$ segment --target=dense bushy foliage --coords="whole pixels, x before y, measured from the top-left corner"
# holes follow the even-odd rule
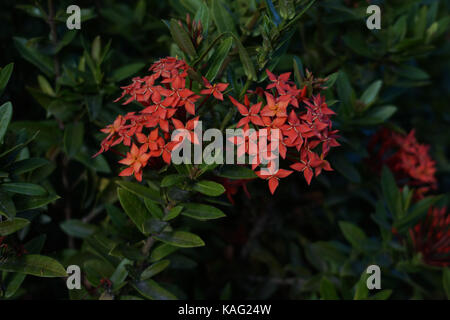
[[[29,299],[45,297],[61,299],[230,299],[234,298],[337,299],[444,299],[450,297],[450,216],[448,207],[450,184],[449,81],[449,2],[445,0],[380,1],[346,0],[262,0],[78,1],[81,10],[81,30],[68,30],[66,9],[73,1],[5,1],[1,2],[0,123],[0,299]],[[204,129],[265,129],[232,141],[239,156],[257,160],[245,165],[221,163],[173,164],[170,154],[184,138],[197,145],[201,139],[195,130],[200,119]],[[366,8],[372,3],[381,6],[381,30],[368,30]],[[65,269],[72,264],[81,268],[81,289],[67,290]],[[368,265],[381,267],[382,290],[368,290],[366,284]],[[270,145],[262,153],[251,148],[253,139],[267,137]],[[280,170],[272,172],[274,156],[280,157]],[[282,133],[275,139],[270,135],[271,130]]]

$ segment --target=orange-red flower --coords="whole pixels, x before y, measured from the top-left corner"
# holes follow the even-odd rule
[[[120,172],[119,176],[130,176],[134,174],[135,178],[139,181],[142,181],[142,170],[147,164],[148,159],[150,158],[150,154],[144,152],[148,149],[144,145],[139,148],[134,144],[132,144],[130,152],[127,153],[127,157],[119,161],[119,163],[129,166],[129,167]]]

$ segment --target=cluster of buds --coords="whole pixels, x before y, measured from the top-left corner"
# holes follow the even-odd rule
[[[269,189],[273,195],[278,186],[280,179],[288,176],[294,171],[285,169],[271,170],[275,168],[271,157],[280,157],[291,163],[289,168],[302,173],[309,185],[314,175],[318,176],[322,170],[331,171],[332,169],[329,163],[325,158],[332,147],[339,146],[337,131],[332,129],[331,116],[335,114],[327,105],[323,96],[319,94],[308,96],[306,85],[301,90],[290,79],[290,73],[285,73],[277,76],[266,69],[270,82],[265,89],[259,87],[254,91],[248,91],[242,103],[230,96],[230,100],[237,108],[241,118],[236,126],[247,130],[251,127],[257,129],[253,135],[248,135],[249,139],[244,141],[238,139],[234,141],[238,145],[238,156],[245,152],[250,158],[257,158],[252,163],[252,168],[259,177],[268,181]],[[263,131],[270,143],[266,150],[257,150],[251,147],[253,138],[258,139]],[[274,142],[270,132],[276,128],[280,134]],[[267,164],[264,171],[255,169],[261,167],[261,163]],[[269,145],[276,143],[276,149]],[[257,101],[251,102],[249,96]],[[273,154],[272,150],[276,150],[277,154]]]
[[[150,68],[151,74],[142,78],[138,77],[132,79],[132,84],[122,87],[123,92],[116,102],[127,96],[130,96],[123,104],[128,104],[135,101],[143,108],[138,112],[130,112],[124,116],[119,115],[116,120],[101,131],[109,135],[101,143],[101,149],[94,157],[106,151],[119,144],[126,146],[130,150],[119,163],[128,166],[118,174],[124,176],[134,175],[138,182],[142,180],[143,169],[147,166],[151,159],[162,158],[165,163],[170,164],[172,151],[182,138],[175,140],[171,140],[171,133],[176,130],[181,129],[192,131],[196,120],[196,104],[198,100],[203,98],[202,104],[211,96],[216,99],[223,100],[222,92],[229,86],[222,83],[212,84],[205,78],[203,78],[203,88],[199,93],[195,93],[186,87],[189,66],[183,61],[172,57],[167,57],[156,62]],[[195,81],[189,78],[190,82]]]
[[[200,20],[199,21],[191,20],[190,14],[188,12],[186,15],[186,22],[187,30],[193,44],[194,44],[195,48],[198,48],[203,40],[203,26]],[[181,21],[178,21],[178,23],[183,29],[183,25]]]
[[[414,200],[417,201],[423,199],[429,191],[437,187],[437,182],[435,176],[436,169],[435,164],[429,153],[429,146],[417,142],[414,129],[407,135],[394,132],[384,127],[372,137],[368,147],[372,168],[378,172],[380,171],[382,166],[385,165],[392,171],[398,185],[403,186],[415,187]],[[437,266],[450,266],[450,216],[445,208],[430,207],[425,219],[417,224],[410,232],[411,237],[416,252],[420,252],[425,263]]]

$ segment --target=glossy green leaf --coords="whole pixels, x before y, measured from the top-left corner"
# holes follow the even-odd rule
[[[183,208],[182,206],[175,206],[165,215],[163,219],[164,221],[168,221],[171,220],[175,218],[182,212]]]
[[[367,239],[367,237],[362,229],[351,223],[350,222],[340,221],[339,226],[343,234],[346,239],[354,248],[361,249],[363,248],[363,246]]]
[[[15,216],[16,212],[16,208],[14,203],[10,197],[7,193],[0,190],[0,214],[7,217],[11,218]]]
[[[174,300],[178,299],[171,293],[165,289],[163,288],[154,281],[150,279],[148,279],[144,281],[140,281],[134,284],[133,285],[134,288],[141,294],[148,299],[153,300]]]
[[[14,63],[9,63],[9,64],[2,68],[0,72],[0,96],[1,96],[8,83],[14,68]]]
[[[67,155],[71,158],[75,156],[78,152],[83,144],[84,128],[83,123],[79,122],[78,123],[68,124],[65,129],[64,134],[64,148]]]
[[[96,232],[97,228],[96,226],[86,223],[76,219],[70,219],[72,220],[67,220],[61,223],[60,226],[63,231],[67,234],[74,237],[81,238],[85,238],[91,235]]]
[[[26,227],[30,222],[29,220],[21,218],[15,218],[11,220],[7,220],[0,222],[0,236],[6,236]]]
[[[16,206],[17,212],[34,209],[40,208],[46,205],[55,201],[60,198],[58,195],[51,194],[47,196],[18,196],[16,199]]]
[[[11,272],[17,272],[42,277],[66,277],[67,275],[66,271],[62,265],[56,260],[52,258],[45,256],[33,254],[28,254],[15,259],[10,259],[4,263],[0,264],[0,270]]]
[[[252,179],[257,178],[256,173],[255,175],[254,171],[249,168],[243,166],[235,165],[226,165],[221,168],[221,169],[218,174],[218,176],[225,178],[232,179]]]
[[[171,232],[163,233],[157,236],[154,236],[156,239],[173,246],[185,248],[204,246],[205,244],[202,239],[198,236],[189,232],[181,231]]]
[[[153,249],[150,256],[150,260],[153,262],[158,261],[164,258],[170,254],[178,250],[178,247],[165,243],[162,243],[162,244],[158,246]]]
[[[185,179],[186,181],[186,176],[179,174],[171,174],[164,177],[161,182],[161,187],[170,187],[177,184],[183,182]]]
[[[234,20],[227,9],[224,4],[221,0],[211,0],[211,12],[212,16],[217,28],[220,33],[229,32],[233,33],[235,36],[237,33],[234,24]]]
[[[45,55],[35,48],[31,46],[29,42],[25,38],[13,37],[14,44],[20,54],[23,58],[37,67],[48,76],[52,77],[54,74],[54,66],[53,62],[50,57]]]
[[[182,205],[184,208],[184,212],[183,210],[182,215],[199,220],[208,220],[220,218],[225,217],[225,214],[219,209],[215,207],[208,205],[204,204],[188,203],[183,203]]]
[[[213,81],[219,72],[225,60],[226,59],[231,48],[233,43],[233,37],[229,36],[221,42],[221,43],[214,52],[210,60],[208,72],[206,73],[206,77],[209,81]]]
[[[193,190],[209,196],[218,196],[224,193],[225,192],[225,188],[220,184],[216,182],[212,181],[203,180],[196,182],[193,186]]]
[[[161,272],[169,266],[170,262],[169,260],[162,260],[155,263],[154,263],[145,269],[141,274],[141,280],[146,280],[152,277]]]
[[[177,20],[173,19],[171,19],[170,24],[170,32],[175,42],[180,48],[182,50],[190,56],[194,58],[197,54],[195,48],[191,41],[190,37],[184,28],[179,25]]]
[[[381,80],[378,80],[374,82],[364,91],[360,99],[365,105],[366,110],[368,108],[375,102],[383,83]]]
[[[117,189],[119,200],[124,210],[129,217],[134,223],[141,232],[145,234],[145,224],[147,220],[151,217],[149,213],[140,199],[134,194],[122,188]]]
[[[116,181],[116,183],[122,188],[136,195],[156,202],[160,202],[161,200],[159,194],[152,189],[150,188],[134,182],[127,181],[121,180]]]
[[[0,188],[9,192],[14,193],[32,196],[43,196],[47,195],[47,190],[46,190],[42,187],[39,185],[30,183],[22,182],[10,182],[0,185]]]
[[[6,133],[7,129],[12,117],[12,114],[13,110],[11,102],[7,102],[0,106],[0,144],[2,144],[4,140],[4,137]]]

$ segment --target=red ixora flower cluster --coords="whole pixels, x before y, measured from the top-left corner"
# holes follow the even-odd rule
[[[290,168],[302,173],[309,185],[314,175],[318,176],[322,170],[332,171],[330,164],[325,159],[331,148],[341,145],[337,142],[337,130],[332,129],[331,116],[335,114],[327,105],[323,96],[319,94],[309,97],[307,85],[300,90],[290,79],[290,73],[283,73],[278,77],[266,69],[270,82],[265,89],[259,87],[254,91],[248,91],[242,103],[230,96],[230,100],[237,108],[241,117],[236,128],[241,128],[245,131],[251,127],[255,129],[255,133],[244,140],[236,138],[233,142],[238,145],[238,157],[245,153],[257,159],[252,165],[252,168],[259,177],[268,181],[269,189],[273,195],[279,183],[279,179],[289,176],[293,171],[280,168],[277,172],[270,170],[272,164],[271,160],[274,155],[270,152],[272,143],[276,143],[279,156],[291,163]],[[267,150],[256,150],[251,148],[252,138],[256,139],[261,129],[266,129],[268,143]],[[274,141],[270,141],[272,129],[279,129],[280,136]],[[262,162],[263,157],[268,164],[267,171],[256,171]],[[255,103],[250,102],[249,95],[258,98]]]
[[[435,163],[429,154],[429,146],[417,142],[414,129],[407,135],[394,132],[386,128],[384,128],[374,135],[369,144],[370,163],[375,170],[379,172],[383,165],[387,165],[394,175],[398,184],[401,186],[407,185],[415,188],[414,200],[417,201],[424,198],[427,192],[437,187],[437,182],[435,176],[436,169]],[[450,216],[445,208],[430,207],[425,219],[417,224],[410,232],[414,247],[416,251],[421,253],[425,263],[436,266],[450,266]]]
[[[194,122],[199,119],[196,115],[196,103],[203,98],[202,104],[212,95],[215,99],[223,100],[222,92],[229,86],[224,83],[211,84],[207,79],[203,78],[203,89],[197,94],[186,87],[189,66],[183,61],[172,57],[168,57],[159,60],[150,67],[151,74],[142,78],[138,77],[133,78],[131,84],[122,88],[124,93],[114,102],[117,102],[126,96],[130,97],[122,104],[125,105],[135,101],[142,106],[142,110],[118,116],[116,120],[101,131],[109,135],[101,142],[101,149],[94,157],[110,149],[118,144],[122,144],[130,149],[126,156],[118,162],[128,167],[120,172],[119,176],[129,176],[134,175],[138,182],[142,180],[143,169],[148,165],[150,158],[156,158],[161,157],[165,163],[171,164],[171,151],[180,141],[171,141],[171,133],[177,129],[185,129],[192,132],[194,128]],[[189,78],[191,85],[193,80]]]
[[[437,185],[435,174],[436,170],[435,163],[429,155],[429,146],[417,142],[414,129],[407,135],[394,132],[384,127],[372,137],[368,147],[370,157],[369,163],[378,173],[385,164],[393,173],[398,183],[402,186],[407,185],[411,187],[417,188],[415,195],[418,199],[423,198],[424,194],[431,189],[435,189]]]

